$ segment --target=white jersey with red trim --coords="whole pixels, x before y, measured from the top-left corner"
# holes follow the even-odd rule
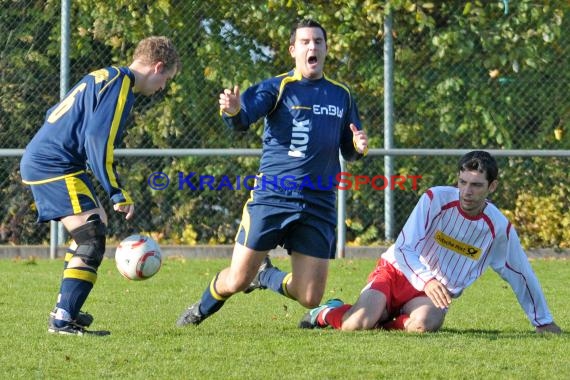
[[[453,296],[457,297],[483,273],[490,266],[506,281],[510,284],[517,297],[519,303],[534,326],[550,324],[553,320],[537,277],[532,269],[515,230],[507,219],[496,206],[488,202],[482,213],[476,216],[469,216],[461,210],[459,202],[459,191],[457,187],[441,186],[429,189],[421,198],[409,217],[395,243],[381,256],[405,275],[416,289],[423,290],[427,282],[434,278],[446,286]]]

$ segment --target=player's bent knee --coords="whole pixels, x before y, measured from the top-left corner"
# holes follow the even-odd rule
[[[348,319],[348,320],[344,321],[341,327],[342,332],[343,331],[351,331],[368,330],[372,329],[376,326],[373,324],[368,324],[363,321],[358,320],[356,321]]]
[[[225,286],[225,290],[231,294],[235,294],[247,289],[251,282],[239,281],[241,282],[230,281],[226,281]]]
[[[309,309],[315,308],[319,306],[319,302],[314,302],[303,299],[298,299],[297,297],[297,302],[302,306]]]
[[[238,293],[246,289],[250,286],[252,282],[255,277],[249,277],[242,273],[237,273],[230,271],[223,277],[223,284],[218,285],[224,288],[224,292],[228,292],[234,294]],[[220,281],[220,279],[217,280]]]
[[[321,286],[317,286],[313,284],[307,284],[298,280],[293,275],[292,281],[286,284],[286,296],[297,301],[301,305],[306,308],[310,309],[315,308],[319,306],[322,300],[324,293],[324,288],[321,290]]]
[[[86,223],[70,232],[71,236],[78,246],[74,255],[81,258],[86,264],[96,269],[100,266],[105,253],[106,231],[106,227],[98,214],[93,214],[88,218]]]
[[[411,323],[406,326],[406,331],[409,332],[423,333],[432,332],[438,331],[440,326],[431,326],[426,324],[420,323]]]
[[[314,308],[319,306],[322,300],[322,294],[300,294],[302,295],[297,295],[295,298],[299,304],[305,307],[306,308]]]
[[[416,318],[410,317],[409,321],[406,325],[406,331],[411,332],[423,333],[428,332],[435,332],[439,330],[443,323],[443,318]]]
[[[341,330],[347,331],[370,330],[376,328],[378,323],[378,319],[356,313],[351,315],[345,320],[343,321]]]

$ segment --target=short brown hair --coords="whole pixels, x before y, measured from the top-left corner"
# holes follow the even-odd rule
[[[307,19],[303,19],[296,22],[291,29],[290,34],[290,45],[294,45],[296,38],[296,33],[297,29],[309,27],[319,28],[322,30],[325,42],[326,44],[327,40],[327,34],[325,28],[316,21],[314,19],[306,18]]]
[[[140,41],[135,49],[133,56],[133,60],[139,60],[147,64],[153,64],[161,61],[164,64],[165,70],[169,71],[173,68],[176,68],[176,72],[179,72],[181,67],[180,59],[175,46],[169,38],[162,36],[151,36]]]
[[[486,180],[490,183],[497,179],[499,174],[498,165],[494,157],[489,153],[485,151],[472,151],[462,156],[458,164],[458,168],[459,172],[468,171],[477,171],[481,173],[486,173]]]

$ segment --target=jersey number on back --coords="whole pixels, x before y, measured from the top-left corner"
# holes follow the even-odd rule
[[[62,100],[59,104],[49,116],[46,122],[54,123],[62,117],[73,105],[76,99],[77,94],[84,90],[86,86],[86,83],[82,83],[73,90],[67,97]]]

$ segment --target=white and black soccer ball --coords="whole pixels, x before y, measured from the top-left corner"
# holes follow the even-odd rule
[[[115,258],[116,266],[119,272],[126,278],[130,280],[139,281],[145,280],[155,275],[160,270],[162,263],[162,256],[160,248],[157,242],[149,236],[145,235],[136,234],[128,237],[121,241],[116,249]]]

